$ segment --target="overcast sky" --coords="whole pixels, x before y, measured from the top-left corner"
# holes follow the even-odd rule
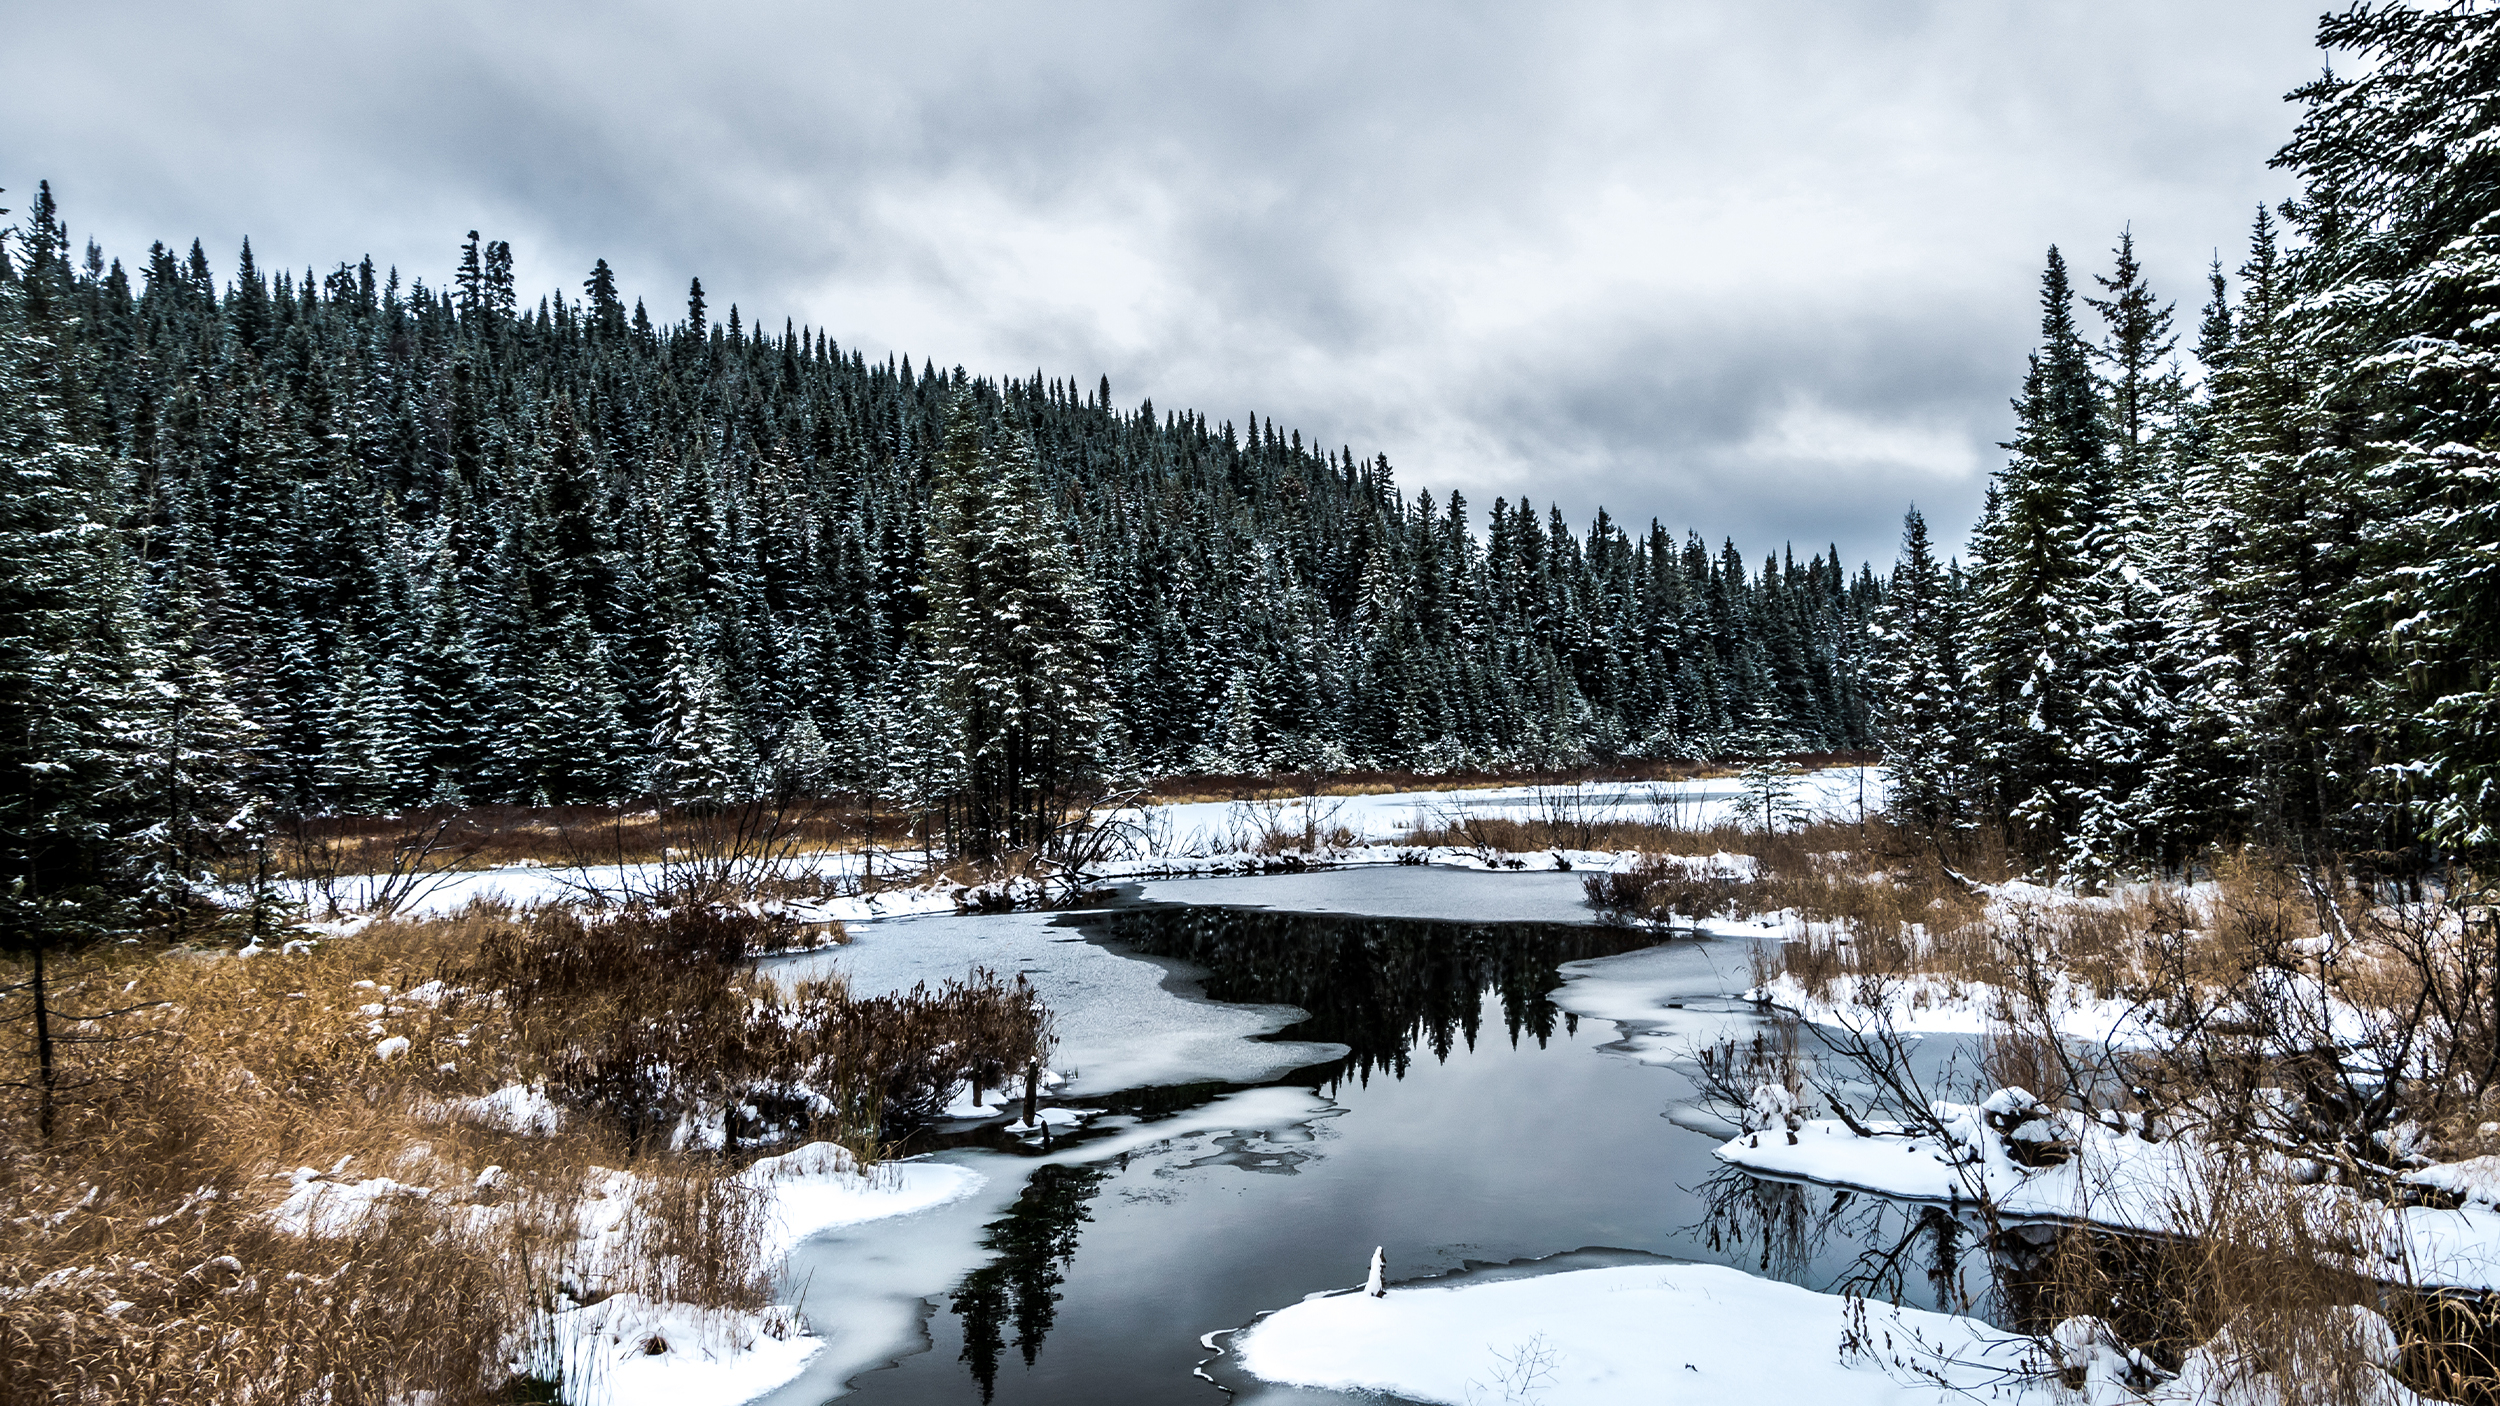
[[[0,204],[51,178],[72,232],[133,263],[151,240],[204,239],[222,272],[247,234],[263,266],[328,267],[364,254],[441,284],[468,228],[511,241],[525,294],[578,286],[596,256],[670,321],[699,273],[715,312],[820,325],[847,346],[999,372],[1110,378],[1118,402],[1276,418],[1321,443],[1388,454],[1404,487],[1532,499],[1735,538],[1756,556],[1784,541],[1888,561],[1911,501],[1955,544],[1974,513],[2037,322],[2036,283],[2046,245],[2095,271],[2126,222],[2188,332],[2217,246],[2233,266],[2254,206],[2290,192],[2265,163],[2295,120],[2281,94],[2315,72],[2314,5],[2283,0],[1754,0],[1626,5],[1329,4],[183,4],[96,2],[19,9],[0,57]]]

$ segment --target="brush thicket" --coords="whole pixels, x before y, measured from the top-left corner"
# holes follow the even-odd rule
[[[545,1312],[559,1303],[625,1290],[708,1308],[757,1308],[770,1290],[761,1199],[735,1153],[828,1137],[871,1159],[883,1140],[969,1078],[999,1086],[1045,1053],[1048,1017],[1026,986],[982,975],[935,990],[856,1000],[832,982],[788,992],[753,972],[747,956],[782,939],[769,923],[729,910],[689,905],[590,916],[478,906],[444,919],[378,921],[358,936],[250,958],[134,945],[51,969],[56,1011],[125,1010],[108,1021],[62,1021],[56,1123],[46,1140],[36,1118],[26,995],[0,999],[0,1264],[0,1403],[316,1400],[383,1405],[428,1392],[439,1406],[506,1400],[517,1379],[554,1372]],[[555,1132],[519,1130],[466,1100],[516,1084],[541,1090],[563,1119]],[[270,1214],[309,1186],[319,1197],[310,1216],[283,1223]],[[621,1225],[605,1251],[585,1248],[584,1226]]]

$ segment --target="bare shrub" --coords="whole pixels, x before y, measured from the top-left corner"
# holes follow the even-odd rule
[[[1047,1053],[1048,1016],[1027,982],[977,970],[965,979],[894,995],[853,999],[839,983],[813,982],[788,993],[745,966],[755,940],[776,930],[773,920],[734,910],[692,906],[636,909],[586,918],[560,910],[541,911],[487,936],[459,984],[495,994],[511,1019],[510,1078],[539,1083],[637,1148],[766,1145],[812,1135],[870,1150],[876,1138],[932,1119],[958,1085],[995,1087]]]
[[[1658,925],[1745,916],[1759,909],[1759,881],[1739,870],[1711,861],[1689,861],[1677,856],[1648,854],[1629,867],[1589,876],[1582,882],[1591,904],[1609,917]]]
[[[1326,798],[1314,792],[1268,791],[1234,799],[1227,816],[1227,845],[1234,852],[1274,856],[1290,853],[1309,855],[1355,845],[1360,839],[1340,818],[1346,803],[1342,798]]]
[[[2422,1387],[2424,1313],[2413,1295],[2382,1283],[2389,1225],[2368,1203],[2305,1194],[2260,1158],[2219,1148],[2185,1182],[2168,1188],[2155,1212],[2184,1233],[2155,1235],[2070,1230],[2056,1237],[2016,1290],[2027,1320],[2038,1327],[2058,1325],[2057,1340],[2074,1345],[2095,1334],[2077,1330],[2086,1323],[2167,1374],[2182,1374],[2196,1399],[2280,1401],[2286,1406],[2329,1406],[2390,1400],[2387,1388],[2401,1376]],[[2452,1370],[2445,1386],[2464,1384]]]

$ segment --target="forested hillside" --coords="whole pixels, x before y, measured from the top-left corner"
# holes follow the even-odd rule
[[[31,201],[0,296],[12,380],[8,474],[23,479],[46,451],[79,465],[15,531],[20,553],[72,521],[90,527],[94,592],[119,598],[120,675],[149,682],[117,707],[142,752],[174,730],[249,756],[233,780],[282,807],[361,811],[422,804],[684,798],[787,782],[909,799],[939,793],[980,743],[964,736],[968,656],[948,655],[947,621],[1000,610],[963,566],[987,520],[931,509],[951,441],[964,490],[1023,498],[1021,557],[1064,608],[1060,676],[1083,684],[1061,729],[1065,756],[1108,776],[1379,766],[1436,768],[1871,744],[1859,655],[1880,583],[1829,556],[1762,560],[1600,516],[1582,532],[1522,499],[1473,522],[1461,497],[1401,496],[1385,458],[1327,449],[1254,414],[1241,423],[1115,402],[1107,380],[981,378],[841,347],[825,333],[713,315],[698,283],[662,324],[602,260],[578,290],[522,302],[506,245],[470,237],[448,289],[359,263],[271,276],[244,247],[230,274],[159,245],[133,268],[73,238],[48,186]]]
[[[2020,847],[2086,877],[2189,858],[2211,842],[2242,840],[2368,855],[2405,869],[2500,840],[2500,247],[2500,10],[2380,3],[2328,17],[2319,36],[2339,67],[2292,95],[2306,111],[2274,165],[2298,179],[2299,195],[2257,218],[2235,273],[2216,263],[2185,371],[2172,306],[2155,297],[2123,236],[2111,272],[2082,287],[2053,249],[2042,284],[2042,337],[2016,401],[2017,427],[1961,572],[1940,568],[1915,515],[1879,621],[1887,744],[1903,812],[1923,824],[2002,828]],[[2097,315],[2096,337],[2078,325],[2077,296]]]

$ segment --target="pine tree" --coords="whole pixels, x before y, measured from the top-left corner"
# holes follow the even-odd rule
[[[665,803],[689,809],[715,809],[751,799],[758,792],[758,770],[752,746],[731,709],[725,687],[706,650],[681,638],[673,639],[670,660],[660,688],[660,722],[652,737],[654,789]]]
[[[2098,280],[2111,296],[2087,301],[2104,319],[2103,362],[2110,465],[2106,506],[2083,540],[2094,573],[2082,598],[2093,613],[2077,661],[2084,683],[2074,723],[2075,814],[2065,839],[2064,868],[2074,878],[2097,882],[2130,863],[2174,858],[2175,819],[2151,788],[2178,740],[2179,704],[2194,663],[2175,649],[2170,601],[2176,592],[2166,540],[2183,478],[2170,449],[2182,392],[2171,358],[2171,307],[2155,299],[2134,256],[2131,232],[2121,233],[2113,275]]]
[[[36,1049],[40,1136],[52,1137],[58,1068],[48,1003],[47,955],[93,943],[112,930],[143,878],[126,843],[134,820],[127,797],[138,743],[126,709],[140,683],[135,657],[143,646],[134,561],[112,518],[119,485],[106,457],[68,437],[62,360],[55,347],[29,330],[27,299],[16,280],[0,275],[0,766],[12,780],[0,789],[0,951],[30,959],[26,983]],[[39,230],[53,224],[48,188],[35,213]]]
[[[198,639],[195,607],[177,598],[159,621],[139,665],[128,713],[132,751],[117,804],[137,827],[129,842],[129,860],[145,877],[140,895],[146,919],[169,926],[177,940],[186,936],[192,917],[220,901],[227,886],[216,875],[216,866],[245,852],[256,840],[261,807],[250,780],[257,734],[228,692],[225,679]]]
[[[937,695],[953,720],[960,771],[950,786],[958,838],[971,853],[989,854],[999,847],[1041,849],[1057,831],[1064,790],[1090,768],[1105,680],[1100,661],[1102,643],[1088,588],[1061,540],[1055,510],[1044,497],[1029,438],[1010,429],[995,450],[982,443],[983,398],[972,385],[958,382],[949,408],[945,444],[932,494],[924,635]]]
[[[2499,69],[2500,12],[2481,6],[2424,7],[2374,0],[2325,18],[2320,44],[2358,54],[2361,61],[2298,92],[2309,112],[2277,162],[2301,173],[2304,194],[2287,208],[2308,240],[2290,271],[2301,298],[2281,311],[2299,355],[2323,358],[2301,410],[2296,470],[2306,491],[2286,507],[2302,542],[2285,542],[2270,565],[2278,588],[2340,597],[2340,619],[2295,616],[2270,680],[2299,803],[2285,802],[2289,820],[2319,825],[2332,817],[2342,790],[2363,790],[2373,806],[2347,824],[2351,838],[2380,848],[2403,842],[2422,819],[2433,840],[2483,854],[2500,845],[2500,681],[2492,670],[2500,610],[2500,411],[2490,391],[2500,367],[2500,173],[2485,154]]]
[[[583,286],[590,325],[597,334],[610,340],[621,340],[627,332],[626,317],[614,274],[604,258],[599,258]]]
[[[1874,682],[1880,699],[1877,711],[1892,814],[1915,828],[1933,831],[1962,823],[1969,791],[1969,740],[1962,729],[1971,715],[1961,663],[1961,613],[1945,573],[1934,557],[1924,517],[1913,507],[1904,518],[1902,551],[1884,599],[1869,628],[1880,658]]]
[[[1981,803],[2026,843],[2052,843],[2074,829],[2086,777],[2073,749],[2080,730],[2087,632],[2100,611],[2092,597],[2094,571],[2086,549],[2103,525],[2108,493],[2103,410],[2087,347],[2073,325],[2071,288],[2062,256],[2052,247],[2042,282],[2042,342],[2024,379],[2009,463],[1992,486],[1992,515],[1973,538],[1974,672],[1985,714],[1974,749]]]
[[[422,773],[411,755],[413,741],[410,712],[394,670],[374,668],[362,644],[350,637],[335,653],[324,729],[325,743],[316,768],[316,790],[325,806],[346,814],[372,813],[422,794]]]
[[[527,689],[532,705],[523,716],[520,747],[526,760],[520,798],[539,804],[585,804],[610,800],[635,791],[639,779],[638,748],[630,747],[622,700],[614,682],[605,645],[591,632],[586,616],[569,615],[554,648],[534,669]],[[736,798],[736,785],[711,785],[709,779],[680,769],[666,785],[684,785],[695,775],[693,798],[712,802]],[[661,751],[674,755],[681,732],[691,725],[698,734],[703,726],[688,723],[682,714]],[[663,684],[663,698],[677,700],[679,683]]]

